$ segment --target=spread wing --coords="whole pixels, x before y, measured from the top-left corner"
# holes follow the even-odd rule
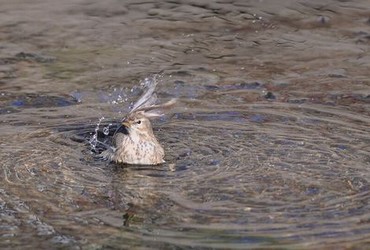
[[[165,103],[161,104],[156,104],[157,100],[157,96],[155,93],[155,89],[156,87],[158,82],[157,82],[155,77],[147,81],[145,81],[146,84],[144,93],[141,96],[134,104],[131,110],[128,115],[129,116],[137,114],[135,113],[140,113],[140,114],[145,116],[148,118],[154,118],[163,116],[170,109],[175,105],[177,99],[173,99]]]
[[[158,82],[154,80],[149,82],[150,83],[146,86],[146,90],[145,91],[135,104],[133,106],[130,112],[131,113],[132,113],[139,109],[147,107],[152,106],[156,103],[157,99],[157,95],[154,93],[157,83]]]

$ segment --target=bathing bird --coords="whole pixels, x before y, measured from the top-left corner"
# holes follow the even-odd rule
[[[152,84],[146,87],[146,90],[143,94],[133,106],[129,113],[122,119],[120,125],[113,135],[113,147],[103,152],[102,155],[111,160],[117,163],[147,165],[155,165],[164,163],[164,159],[165,153],[163,148],[155,136],[152,128],[151,119],[157,118],[162,116],[175,105],[177,99],[172,99],[165,103],[159,104],[155,104],[157,101],[157,96],[154,92],[157,83],[153,82]]]

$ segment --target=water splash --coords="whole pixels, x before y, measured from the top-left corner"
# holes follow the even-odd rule
[[[89,142],[91,149],[93,152],[96,151],[97,144],[99,143],[98,138],[98,133],[100,128],[101,122],[106,118],[104,117],[100,117],[98,121],[94,130],[94,134],[93,132],[92,136],[88,142]]]
[[[100,95],[101,101],[107,102],[114,106],[120,105],[128,102],[129,96],[134,96],[139,94],[139,89],[141,93],[144,89],[154,89],[158,83],[158,79],[163,76],[157,74],[152,76],[148,77],[141,81],[138,85],[133,87],[129,90],[124,88],[114,88],[112,92],[107,94],[101,91]],[[115,148],[111,144],[113,132],[117,128],[111,123],[102,125],[103,121],[107,119],[103,116],[99,118],[99,119],[95,127],[94,132],[91,133],[91,136],[88,141],[90,148],[91,152],[102,156],[103,151],[108,152],[114,152]],[[124,107],[125,113],[126,114],[131,110],[135,108],[134,106],[138,101],[134,102],[131,102],[127,111],[127,107]],[[152,98],[146,101],[155,103],[157,98],[155,93]],[[122,107],[120,107],[120,110],[114,110],[118,115],[122,116]],[[108,158],[106,157],[103,156],[103,158]]]
[[[100,117],[98,121],[95,128],[89,141],[88,141],[90,145],[90,149],[92,153],[96,154],[96,156],[105,160],[110,159],[110,156],[115,152],[116,148],[110,145],[111,144],[111,137],[109,137],[113,124],[111,123],[105,126],[101,129],[102,121],[106,118],[104,117]],[[103,133],[104,137],[103,135],[103,142],[101,136]]]
[[[103,131],[104,135],[108,136],[110,131],[110,127],[114,124],[111,123],[109,124],[108,125],[104,127],[102,131]]]
[[[114,105],[118,105],[124,103],[126,103],[128,100],[127,90],[124,88],[114,88],[112,93],[108,94],[109,100],[108,102]]]
[[[108,136],[112,134],[110,133],[113,129],[115,132],[116,128],[112,128],[113,124],[111,123],[109,123],[109,124],[103,127],[102,132],[104,135],[106,139],[104,141],[100,141],[98,136],[96,142],[100,145],[104,147],[104,148],[101,152],[95,151],[100,154],[96,155],[101,159],[106,160],[111,160],[111,158],[116,150],[116,148],[111,145],[111,137]]]

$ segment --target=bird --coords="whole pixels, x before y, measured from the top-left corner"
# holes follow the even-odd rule
[[[165,115],[166,111],[173,107],[176,103],[176,99],[172,99],[166,103],[160,104],[155,104],[157,100],[157,96],[154,92],[157,84],[153,83],[145,88],[148,88],[133,106],[128,114],[121,120],[120,125],[115,132],[113,136],[113,147],[110,148],[102,153],[102,156],[111,160],[117,163],[137,165],[156,165],[164,163],[164,159],[165,153],[163,148],[155,136],[152,128],[151,119],[160,117]]]

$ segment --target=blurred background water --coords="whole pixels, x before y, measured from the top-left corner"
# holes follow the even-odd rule
[[[368,249],[370,242],[370,105],[370,2],[366,0],[349,1],[329,0],[316,1],[174,0],[163,1],[121,0],[34,0],[0,0],[0,112],[1,116],[0,153],[0,248],[5,249],[65,248],[76,249],[243,249],[247,248]],[[141,93],[140,82],[158,73],[158,95],[161,102],[177,97],[180,102],[173,115],[154,122],[155,131],[166,152],[166,164],[154,167],[134,166],[123,167],[97,159],[88,142],[97,132],[104,137],[104,131],[113,128]]]

